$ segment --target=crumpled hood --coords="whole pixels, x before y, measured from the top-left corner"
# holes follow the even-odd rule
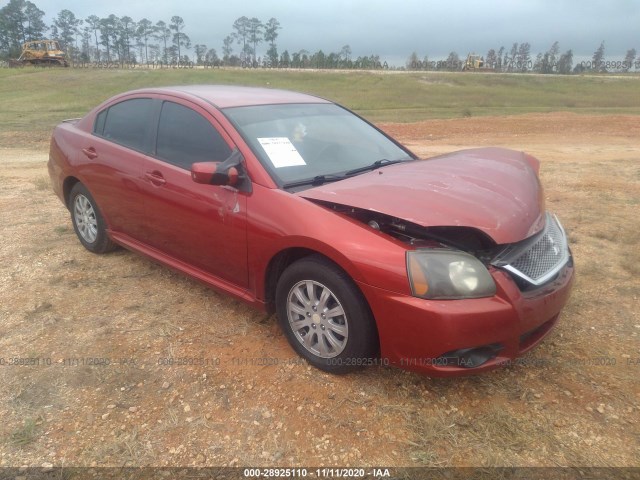
[[[336,182],[326,184],[296,193],[303,198],[333,203],[378,212],[426,227],[435,226],[464,226],[479,229],[499,244],[512,243],[522,240],[540,231],[544,226],[544,206],[543,193],[533,166],[521,152],[498,148],[483,148],[462,151],[428,159],[392,165]]]

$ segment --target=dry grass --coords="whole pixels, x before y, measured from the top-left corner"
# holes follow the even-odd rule
[[[42,424],[42,417],[38,417],[37,419],[31,418],[24,419],[22,426],[13,431],[10,436],[9,443],[14,446],[19,447],[24,447],[34,441],[37,436],[37,427]]]
[[[42,176],[37,178],[32,181],[36,189],[36,190],[43,191],[48,191],[51,189],[51,185],[50,178],[47,176]]]

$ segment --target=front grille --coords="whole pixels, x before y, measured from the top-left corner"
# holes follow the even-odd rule
[[[493,263],[496,266],[503,268],[533,285],[540,285],[549,280],[561,270],[570,258],[569,250],[565,232],[556,217],[547,213],[545,230],[533,238],[521,243],[512,245],[505,249]]]

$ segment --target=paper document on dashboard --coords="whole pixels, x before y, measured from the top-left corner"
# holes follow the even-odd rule
[[[271,137],[269,138],[259,138],[257,139],[269,158],[275,168],[279,168],[291,166],[297,166],[306,165],[304,160],[288,137]]]

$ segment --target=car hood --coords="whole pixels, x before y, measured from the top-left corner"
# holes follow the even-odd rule
[[[426,227],[443,226],[459,226],[479,229],[499,244],[512,243],[523,240],[544,228],[544,204],[543,195],[534,166],[526,157],[524,153],[500,148],[484,148],[461,151],[429,159],[391,165],[367,173],[302,191],[296,194],[306,199],[333,203],[381,213]]]

